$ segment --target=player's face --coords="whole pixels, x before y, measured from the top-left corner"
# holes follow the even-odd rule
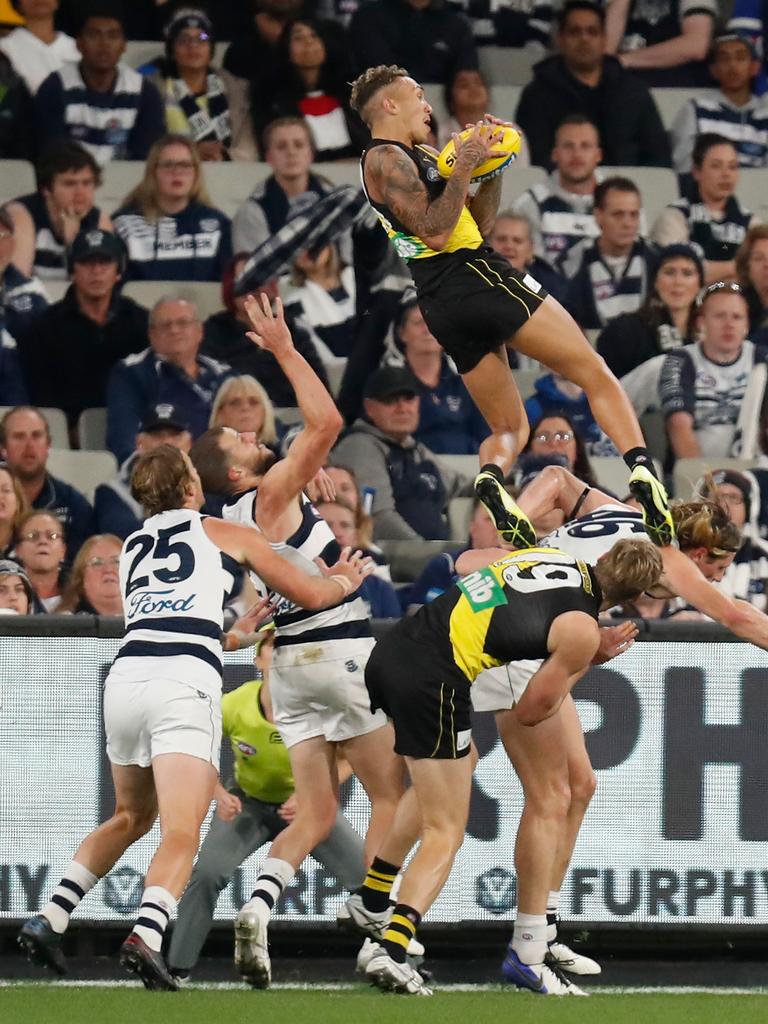
[[[349,472],[341,467],[326,466],[325,471],[332,481],[335,488],[337,498],[355,512],[359,503],[359,497],[356,484]]]
[[[758,72],[759,64],[754,59],[746,43],[736,40],[718,44],[714,58],[710,66],[712,75],[725,91],[739,91],[750,87],[752,79]]]
[[[722,580],[727,569],[732,563],[735,557],[735,553],[731,552],[724,556],[717,556],[711,555],[704,549],[696,549],[692,552],[684,552],[690,559],[695,562],[704,577],[711,582],[718,583]]]
[[[759,238],[752,244],[748,261],[748,271],[749,281],[761,295],[768,291],[768,238]]]
[[[431,128],[431,118],[432,108],[426,100],[423,89],[417,82],[410,78],[400,78],[390,87],[392,96],[397,105],[397,114],[398,120],[410,136],[414,143],[426,143],[429,137]]]
[[[605,38],[604,28],[598,15],[588,10],[574,10],[569,13],[566,21],[557,37],[559,50],[567,67],[578,72],[586,72],[593,71],[601,65],[603,57]]]
[[[558,170],[562,184],[566,186],[570,184],[581,184],[590,180],[602,157],[597,129],[589,124],[564,125],[558,129],[552,155],[552,159]]]
[[[716,487],[715,499],[724,509],[735,526],[742,528],[746,522],[746,506],[744,495],[738,486],[728,483],[724,483]]]
[[[312,162],[313,155],[307,130],[302,125],[286,125],[273,130],[270,136],[269,143],[266,153],[266,160],[271,166],[276,177],[293,178],[302,176],[308,172]]]
[[[489,514],[482,505],[477,505],[472,516],[469,527],[470,546],[475,549],[482,549],[502,546],[495,524]]]
[[[351,510],[336,502],[326,502],[318,505],[316,509],[331,529],[337,542],[341,547],[357,545],[358,541],[354,514]]]
[[[31,517],[23,527],[17,549],[21,562],[28,571],[39,572],[49,572],[55,569],[63,562],[66,552],[64,538],[59,523],[50,516],[42,514]]]
[[[227,456],[230,467],[237,467],[242,468],[254,475],[263,475],[269,467],[274,463],[276,456],[269,448],[257,440],[255,433],[251,432],[238,433],[230,428],[226,428],[220,440],[220,446]]]
[[[700,311],[699,324],[704,353],[717,351],[718,355],[737,353],[747,335],[749,327],[747,304],[743,296],[734,292],[723,291],[711,294],[707,297]]]
[[[667,260],[658,271],[655,281],[655,289],[660,299],[672,313],[689,309],[696,297],[700,286],[700,280],[696,266],[691,260],[681,257]]]
[[[738,180],[738,156],[734,147],[729,144],[714,145],[706,152],[700,168],[693,167],[692,174],[698,184],[702,199],[706,202],[720,202],[732,195],[735,190]]]
[[[528,226],[525,221],[506,217],[501,217],[496,220],[490,240],[492,247],[509,261],[516,269],[523,271],[533,259],[533,244]]]
[[[531,454],[538,456],[546,456],[554,453],[564,455],[568,460],[569,468],[573,469],[577,454],[577,448],[574,432],[568,421],[559,416],[543,417],[531,438],[530,449]]]
[[[0,576],[0,609],[7,609],[21,615],[27,615],[29,608],[29,602],[24,583],[19,575],[9,575]]]
[[[640,198],[637,193],[614,189],[610,189],[605,195],[601,209],[595,208],[594,213],[595,219],[601,231],[602,239],[608,250],[628,251],[637,239],[639,231],[640,213]]]
[[[118,571],[121,546],[114,541],[105,539],[94,542],[90,547],[85,564],[83,579],[83,589],[85,597],[98,614],[107,614],[120,604],[119,576]]]
[[[3,451],[3,457],[22,480],[34,479],[44,472],[50,446],[44,421],[38,414],[30,410],[22,410],[11,415],[6,422],[6,439]]]
[[[95,199],[96,181],[92,170],[87,167],[76,170],[64,171],[54,175],[50,189],[43,189],[44,194],[57,211],[70,211],[81,217],[90,211],[94,205]]]
[[[441,347],[430,331],[419,307],[414,305],[408,312],[400,328],[400,339],[405,349],[407,357],[426,355],[433,355],[441,351]]]

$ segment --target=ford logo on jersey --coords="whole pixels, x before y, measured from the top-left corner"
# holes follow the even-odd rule
[[[142,617],[160,613],[164,611],[181,612],[190,612],[194,606],[197,594],[190,594],[183,598],[173,597],[174,590],[145,591],[133,594],[128,599],[128,619],[137,616]]]

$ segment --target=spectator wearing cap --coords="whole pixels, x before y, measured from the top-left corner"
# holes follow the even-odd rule
[[[0,614],[9,614],[26,615],[35,613],[35,595],[29,578],[23,567],[13,560],[3,559],[0,562]]]
[[[6,412],[0,421],[0,454],[18,479],[25,498],[33,510],[49,512],[60,520],[67,539],[67,560],[72,560],[86,538],[93,533],[93,509],[84,495],[71,485],[51,475],[46,468],[50,449],[50,427],[45,417],[37,408],[30,406],[19,406]]]
[[[272,353],[258,347],[247,338],[246,333],[252,326],[245,309],[245,297],[235,295],[234,283],[249,260],[246,254],[237,254],[224,272],[222,287],[223,310],[210,316],[205,323],[202,353],[229,365],[236,373],[253,377],[262,385],[274,407],[294,407],[298,403],[292,386]],[[296,350],[304,357],[325,386],[329,387],[327,373],[307,328],[298,321],[290,309],[285,309],[285,316]],[[273,304],[278,297],[278,279],[274,276],[253,285],[254,290],[267,295]]]
[[[697,252],[687,244],[674,244],[660,250],[650,289],[640,308],[635,312],[620,315],[605,326],[598,337],[597,349],[616,377],[620,378],[651,358],[693,343],[696,339],[696,298],[703,285],[703,266]]]
[[[231,367],[199,353],[203,332],[196,307],[188,300],[168,296],[159,300],[150,312],[149,333],[150,347],[117,363],[110,372],[107,388],[107,445],[121,464],[134,450],[136,436],[146,410],[159,404],[173,405],[184,418],[194,439],[207,429],[215,396],[222,382],[232,375]]]
[[[52,305],[18,337],[20,357],[31,401],[40,406],[60,407],[66,412],[70,429],[74,430],[83,409],[105,406],[107,380],[111,369],[121,359],[146,347],[148,332],[148,315],[145,309],[120,293],[119,286],[125,268],[125,250],[120,238],[109,232],[96,229],[82,232],[75,238],[70,251],[71,283],[63,299]]]
[[[124,241],[128,251],[127,277],[135,280],[220,281],[225,267],[231,256],[231,225],[228,217],[212,205],[206,190],[198,148],[186,136],[166,135],[153,145],[146,163],[143,179],[114,214],[115,231]]]
[[[165,444],[169,444],[185,452],[189,452],[192,442],[188,424],[182,410],[171,404],[157,403],[145,411],[135,442],[135,450],[121,465],[117,474],[113,479],[99,485],[96,489],[94,498],[95,528],[98,534],[110,532],[123,539],[140,527],[144,519],[143,507],[132,497],[130,486],[131,475],[137,459],[143,454]]]
[[[257,160],[248,106],[247,83],[226,71],[213,68],[212,63],[215,43],[213,23],[205,11],[193,6],[183,6],[173,12],[164,29],[165,55],[143,71],[149,71],[149,78],[158,89],[165,105],[165,124],[167,132],[188,137],[195,143],[201,160]]]
[[[90,151],[101,167],[116,159],[145,160],[152,144],[163,134],[163,101],[154,85],[121,61],[125,46],[122,9],[114,0],[90,0],[83,5],[75,35],[80,57],[79,63],[68,63],[50,74],[41,84],[34,99],[37,138],[40,144],[52,139],[71,137]]]
[[[365,385],[364,418],[357,420],[334,448],[330,462],[349,467],[354,472],[361,488],[373,490],[372,510],[375,539],[446,539],[449,533],[446,511],[449,500],[467,486],[468,480],[439,463],[437,456],[413,437],[419,420],[419,384],[411,371],[404,367],[384,366],[375,371]]]
[[[24,18],[24,24],[15,28],[0,41],[0,50],[8,57],[18,74],[22,76],[30,93],[34,95],[42,82],[52,73],[59,70],[65,63],[78,61],[80,56],[74,38],[56,29],[55,16],[59,6],[58,0],[13,0],[14,6]]]
[[[719,35],[714,41],[709,60],[710,73],[719,86],[719,91],[711,93],[703,92],[689,99],[680,110],[671,128],[674,167],[679,175],[690,175],[692,168],[692,156],[696,138],[704,133],[717,133],[733,143],[737,151],[739,167],[765,167],[768,162],[768,100],[755,94],[752,88],[759,69],[759,62],[752,42],[745,36],[730,32]]]
[[[742,532],[742,544],[718,585],[734,598],[747,601],[763,612],[768,611],[768,541],[761,538],[758,517],[760,490],[753,473],[716,469],[700,483],[698,490],[704,497],[722,506],[733,523]]]

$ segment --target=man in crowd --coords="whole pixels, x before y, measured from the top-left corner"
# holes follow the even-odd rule
[[[446,510],[449,500],[471,482],[441,464],[431,451],[412,437],[419,420],[419,383],[408,368],[381,367],[371,375],[365,386],[364,419],[358,419],[333,450],[332,462],[352,469],[361,487],[374,491],[372,510],[375,538],[380,539],[444,539],[448,537]]]
[[[564,277],[554,269],[546,259],[534,253],[534,232],[530,221],[526,215],[511,209],[499,213],[496,218],[492,233],[489,239],[491,246],[509,261],[512,266],[524,273],[528,273],[543,285],[549,293],[561,303],[564,299],[567,283]]]
[[[119,62],[126,48],[121,8],[112,0],[92,0],[85,6],[76,33],[76,42],[81,58],[79,63],[68,63],[43,81],[34,99],[36,132],[39,144],[58,138],[69,137],[82,143],[102,167],[114,159],[145,160],[151,145],[164,133],[164,113],[162,100],[156,88],[135,70]]]
[[[601,177],[598,166],[602,159],[599,135],[594,124],[584,114],[570,114],[556,128],[551,158],[554,168],[546,182],[539,182],[527,189],[513,204],[513,212],[527,216],[532,226],[535,251],[561,273],[569,277],[577,269],[578,263],[570,256],[574,246],[582,240],[596,237],[599,230],[592,214],[594,190]],[[548,281],[541,281],[548,288]]]
[[[230,367],[199,353],[203,330],[196,308],[190,301],[169,297],[158,300],[148,317],[150,347],[117,363],[111,371],[107,386],[107,445],[121,463],[133,452],[136,434],[146,409],[160,403],[172,404],[182,411],[193,437],[197,437],[207,428],[213,401],[220,385],[232,372]]]
[[[717,0],[684,0],[677,2],[662,0],[650,4],[633,0],[612,0],[607,6],[606,28],[606,52],[618,55],[623,67],[635,73],[649,86],[677,86],[708,85],[705,62],[709,50],[715,23],[721,14]]]
[[[138,458],[143,454],[166,443],[188,453],[191,447],[192,439],[187,422],[182,411],[171,404],[158,403],[147,410],[142,420],[135,444],[135,451],[126,459],[113,479],[99,485],[96,489],[94,497],[94,509],[96,521],[96,532],[114,534],[124,539],[131,533],[139,528],[144,519],[143,510],[131,494],[130,481],[133,468]]]
[[[0,159],[32,159],[34,150],[34,141],[32,127],[32,100],[23,80],[17,73],[4,53],[0,53]]]
[[[66,536],[68,560],[72,560],[84,541],[94,533],[93,510],[89,502],[76,488],[52,476],[46,469],[51,440],[48,422],[39,410],[30,406],[18,406],[6,413],[0,421],[0,455],[17,476],[31,508],[48,511],[62,522]]]
[[[605,55],[605,13],[602,7],[591,0],[569,0],[558,14],[557,44],[559,52],[536,65],[533,80],[523,89],[515,119],[523,130],[529,143],[532,165],[546,165],[550,158],[556,129],[567,114],[582,113],[596,124],[602,142],[604,162],[610,165],[670,166],[669,142],[656,106],[647,88],[625,71],[615,57]]]
[[[628,178],[617,176],[606,179],[598,185],[595,194],[594,216],[601,233],[594,243],[584,248],[579,268],[570,282],[565,304],[579,325],[585,330],[600,328],[617,316],[636,311],[644,300],[652,272],[653,260],[650,249],[640,236],[641,198],[637,186]]]
[[[84,409],[105,406],[108,374],[118,361],[147,347],[148,311],[118,291],[125,264],[125,253],[122,241],[110,232],[95,229],[78,233],[70,249],[71,285],[64,298],[31,323],[18,339],[20,357],[32,403],[40,406],[60,407],[66,412],[70,428],[75,430],[79,415]]]

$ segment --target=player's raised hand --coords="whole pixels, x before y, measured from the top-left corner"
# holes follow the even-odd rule
[[[498,148],[504,137],[504,123],[499,122],[499,128],[494,124],[490,125],[482,121],[472,125],[467,125],[467,129],[472,129],[472,134],[463,140],[458,133],[452,133],[455,149],[457,166],[460,161],[474,168],[491,159],[508,155],[508,151],[503,148]]]
[[[293,344],[290,332],[285,321],[282,301],[278,296],[276,300],[274,313],[268,296],[262,292],[257,299],[255,295],[248,295],[243,302],[254,331],[247,332],[247,337],[263,350],[270,351],[277,357],[293,349]]]
[[[350,593],[358,589],[365,578],[373,572],[375,568],[373,560],[358,550],[353,552],[350,547],[345,547],[340,554],[339,560],[332,566],[327,566],[322,558],[316,558],[315,562],[326,577],[343,577],[350,585]]]
[[[336,498],[336,490],[332,479],[322,467],[308,483],[305,489],[308,497],[313,504],[321,502],[333,502]]]

